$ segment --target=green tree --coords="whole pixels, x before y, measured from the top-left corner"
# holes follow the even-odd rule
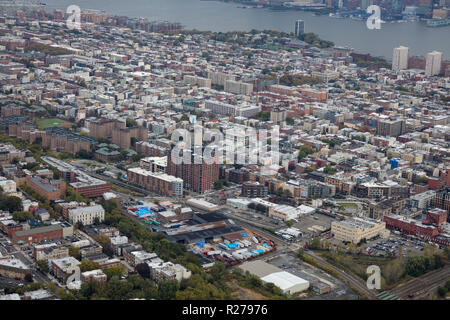
[[[328,166],[327,165],[324,169],[324,172],[331,175],[335,174],[337,170],[336,168]]]
[[[119,266],[115,267],[112,267],[105,270],[104,271],[104,272],[107,276],[108,279],[110,279],[114,277],[118,277],[122,276],[125,272],[125,270],[123,266]]]
[[[20,198],[15,196],[10,196],[6,197],[2,194],[0,197],[0,210],[8,211],[12,213],[12,212],[19,211],[23,210],[22,202]]]
[[[158,287],[158,295],[159,299],[164,300],[172,300],[176,298],[176,293],[179,288],[179,284],[178,281],[174,280],[164,280],[159,282]]]
[[[126,120],[126,127],[135,127],[137,126],[137,122],[134,119],[128,118]]]
[[[438,291],[437,289],[438,294],[440,297],[444,297],[446,296],[448,291],[446,287],[438,287]]]
[[[84,259],[80,262],[82,263],[79,265],[81,272],[91,271],[94,270],[101,269],[101,267],[99,263],[97,262]]]
[[[276,195],[280,197],[284,196],[283,195],[283,189],[282,188],[278,188],[276,191]]]
[[[418,256],[412,256],[407,259],[405,267],[405,273],[414,277],[417,277],[425,273],[426,273],[430,266],[430,261],[428,257]]]
[[[302,260],[304,259],[304,250],[303,248],[299,248],[297,252],[297,257]]]
[[[307,155],[312,154],[316,151],[311,147],[307,145],[304,145],[300,147],[298,155],[298,159],[299,161],[307,156]]]
[[[28,282],[33,282],[33,278],[32,273],[27,273],[24,278],[25,281]]]
[[[289,220],[285,222],[288,227],[292,227],[294,225],[294,221],[290,220]]]
[[[224,263],[219,261],[216,261],[213,266],[210,270],[210,273],[213,279],[218,280],[222,279],[225,273],[226,268]]]
[[[312,249],[319,249],[321,246],[320,238],[314,238],[311,242],[310,246],[308,246]]]
[[[38,268],[43,272],[45,273],[49,273],[48,261],[46,260],[38,260],[37,263]]]
[[[313,85],[321,83],[323,81],[319,78],[313,77],[300,75],[290,74],[285,74],[279,80],[281,85],[290,86],[298,86],[306,84]]]
[[[141,263],[135,266],[136,270],[141,277],[148,279],[150,278],[150,268],[147,263]]]
[[[257,119],[263,121],[269,121],[270,119],[270,111],[263,111],[259,112],[256,116]]]
[[[17,212],[14,212],[12,216],[13,216],[13,220],[20,222],[23,222],[28,220],[32,220],[34,219],[33,215],[29,212],[21,211]]]
[[[80,248],[72,246],[69,246],[69,255],[79,260],[80,260],[81,257]]]
[[[218,180],[214,182],[214,188],[215,190],[219,190],[223,188],[223,182],[222,180]]]
[[[293,118],[289,117],[286,118],[286,123],[289,125],[293,125],[295,124],[295,120]]]

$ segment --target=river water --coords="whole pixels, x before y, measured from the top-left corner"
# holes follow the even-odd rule
[[[48,8],[57,8],[65,10],[71,4],[79,5],[81,9],[90,9],[101,10],[111,14],[123,15],[131,17],[142,17],[147,18],[151,21],[162,20],[181,23],[186,29],[192,29],[216,31],[231,31],[238,30],[242,31],[270,29],[288,32],[294,32],[294,20],[301,19],[305,21],[305,32],[313,32],[317,34],[323,39],[332,41],[337,45],[350,47],[361,53],[369,53],[374,56],[380,56],[391,60],[393,48],[401,45],[409,47],[409,55],[423,55],[434,50],[442,51],[445,59],[450,59],[450,26],[435,28],[426,27],[424,22],[419,21],[409,22],[383,23],[380,30],[368,30],[365,21],[360,21],[348,19],[338,19],[327,16],[314,16],[311,12],[293,11],[278,11],[260,8],[240,8],[240,4],[211,1],[189,0],[48,0],[40,0],[46,3]]]

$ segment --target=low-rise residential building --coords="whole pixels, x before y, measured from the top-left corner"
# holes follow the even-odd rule
[[[33,248],[33,257],[35,261],[43,260],[47,260],[63,258],[69,256],[69,248],[65,246],[60,246],[55,243],[49,243],[51,244],[34,245]]]
[[[171,262],[163,262],[155,263],[149,262],[148,264],[150,268],[150,275],[152,279],[156,281],[167,280],[175,280],[179,281],[190,278],[191,274],[191,271],[179,264],[174,264]]]
[[[49,260],[51,274],[52,273],[59,281],[64,282],[66,281],[67,277],[73,273],[73,271],[69,271],[73,268],[71,267],[77,266],[81,264],[82,263],[73,257],[69,256],[70,257],[67,257],[56,259]]]
[[[81,273],[81,281],[84,282],[93,282],[106,283],[107,279],[107,277],[105,273],[100,269],[98,269],[94,270],[88,271]]]

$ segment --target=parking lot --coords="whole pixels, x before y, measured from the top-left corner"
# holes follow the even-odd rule
[[[0,256],[5,256],[10,254],[15,251],[15,250],[10,241],[5,235],[1,234],[0,235]]]
[[[399,250],[401,247],[401,252],[402,256],[413,254],[419,254],[423,252],[425,244],[426,245],[430,243],[422,240],[415,237],[408,236],[391,233],[391,236],[387,239],[376,239],[368,241],[363,247],[365,248],[365,251],[372,255],[381,256],[385,256],[390,254],[399,255]]]

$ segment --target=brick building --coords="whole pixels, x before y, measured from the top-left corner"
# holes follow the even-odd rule
[[[440,226],[446,223],[448,214],[446,210],[438,208],[436,208],[429,210],[427,213],[427,217],[426,221],[436,226]]]
[[[393,230],[397,230],[405,234],[421,236],[432,238],[436,236],[440,233],[438,228],[434,226],[430,225],[426,225],[419,221],[407,218],[403,216],[397,215],[387,215],[383,217],[383,220],[386,224],[386,228]]]
[[[260,184],[257,182],[253,183],[246,183],[242,184],[241,192],[241,196],[251,198],[263,198],[267,196],[268,192],[268,188],[264,185]]]
[[[435,195],[434,203],[435,207],[443,209],[450,213],[450,187],[447,187],[443,189],[436,192],[436,197]]]
[[[27,184],[31,189],[41,196],[48,200],[55,200],[61,197],[65,193],[66,189],[66,183],[61,180],[49,180],[38,177],[32,177],[28,179]]]
[[[102,196],[105,192],[110,192],[110,184],[104,181],[96,179],[99,183],[96,182],[92,184],[83,182],[75,182],[70,184],[75,190],[75,191],[80,193],[89,198],[94,198]]]
[[[425,70],[426,62],[426,61],[425,57],[421,56],[412,56],[408,58],[408,69],[416,69]]]
[[[122,148],[126,149],[130,148],[131,144],[131,138],[134,138],[138,141],[147,141],[148,135],[148,129],[144,127],[126,127],[126,123],[119,121],[102,118],[98,119],[86,121],[90,136],[96,139],[112,138],[112,143],[119,145]]]
[[[201,163],[198,164],[194,162],[194,156],[191,152],[191,159],[190,163],[186,163],[183,160],[181,164],[177,164],[173,158],[172,160],[172,151],[168,153],[167,167],[168,169],[168,174],[182,179],[184,183],[184,188],[196,192],[202,193],[212,189],[214,184],[219,178],[219,164],[215,161],[211,161],[214,163],[208,163],[203,159],[201,159]]]
[[[136,152],[144,154],[149,156],[153,156],[160,157],[167,156],[168,152],[168,148],[163,147],[143,141],[140,141],[136,142]]]
[[[31,243],[37,243],[46,240],[54,240],[63,238],[63,229],[61,225],[57,224],[48,226],[39,227],[27,230],[15,231],[12,235],[11,240],[15,243],[21,242],[26,244]]]
[[[169,196],[183,196],[183,179],[160,172],[154,172],[140,168],[130,168],[127,172],[127,180],[132,183],[139,185],[147,189],[158,193],[159,194]]]

